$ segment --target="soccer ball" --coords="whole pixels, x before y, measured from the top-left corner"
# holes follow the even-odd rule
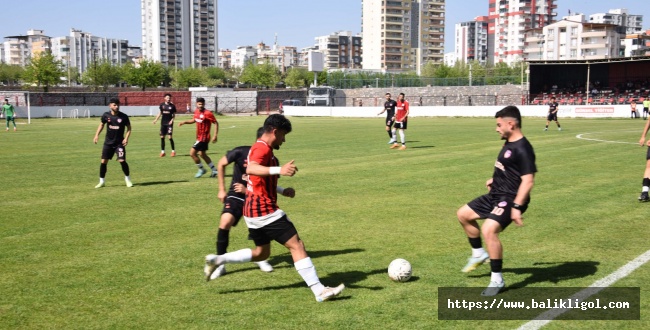
[[[403,259],[395,259],[389,264],[388,269],[388,275],[391,280],[398,282],[404,282],[408,281],[411,277],[412,273],[412,269],[411,265],[407,260]]]

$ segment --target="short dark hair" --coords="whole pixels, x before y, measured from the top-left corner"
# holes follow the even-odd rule
[[[392,94],[387,92],[385,95],[392,96],[390,95]]]
[[[267,117],[264,123],[264,132],[270,132],[274,129],[285,131],[286,133],[290,133],[292,129],[291,122],[283,115],[278,114],[274,114]]]
[[[398,94],[402,96],[405,97],[405,94],[403,93]]]
[[[198,97],[196,100],[197,104],[198,102],[205,103],[205,99],[201,97]]]
[[[263,126],[261,127],[259,127],[256,134],[256,138],[258,139],[264,134],[264,130],[265,131]]]
[[[549,99],[553,100],[557,99],[553,96]]]
[[[109,104],[113,103],[119,105],[120,103],[120,102],[119,98],[112,98],[109,100]]]
[[[5,98],[4,101],[9,102],[8,98]]]
[[[168,96],[171,97],[173,96],[169,93],[167,93],[163,96],[166,97]]]
[[[514,118],[517,122],[517,126],[521,128],[522,127],[522,123],[521,116],[519,109],[515,106],[506,106],[506,107],[502,109],[495,114],[495,118]]]

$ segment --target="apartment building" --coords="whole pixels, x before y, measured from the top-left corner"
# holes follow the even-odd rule
[[[26,35],[9,36],[5,37],[5,41],[0,44],[0,61],[7,64],[24,66],[28,63],[31,56],[46,51],[50,50],[51,46],[50,37],[44,35],[44,30],[28,30]]]
[[[100,37],[84,31],[72,28],[69,36],[51,38],[51,48],[53,56],[62,61],[65,67],[74,67],[81,73],[85,72],[90,66],[99,61],[106,60],[115,65],[121,65],[129,62],[133,60],[133,56],[128,55],[133,53],[132,47],[128,46],[128,40]]]
[[[359,35],[353,35],[351,31],[339,31],[328,35],[316,37],[315,40],[316,42],[314,48],[323,54],[324,62],[324,68],[329,69],[360,69],[362,57],[362,37]]]
[[[488,44],[487,40],[488,28],[488,16],[479,16],[472,21],[457,23],[455,26],[455,48],[454,52],[455,56],[455,60],[467,63],[474,61],[477,61],[484,65],[487,63],[488,53]]]
[[[442,63],[444,58],[445,1],[425,0],[405,0],[401,1],[391,0],[362,0],[362,28],[363,52],[362,65],[363,69],[378,70],[389,72],[415,71],[419,73],[423,65],[429,62]]]
[[[624,8],[619,9],[612,9],[607,12],[609,13],[599,13],[590,15],[589,22],[594,23],[611,24],[625,27],[625,34],[635,34],[643,32],[643,15],[635,15],[629,14],[628,10]]]
[[[555,11],[557,7],[556,0],[489,0],[488,27],[488,63],[492,63],[504,62],[510,65],[524,59],[525,35],[527,30],[544,28],[542,27],[554,23],[557,15]]]
[[[144,58],[155,61],[174,67],[205,67],[218,65],[218,31],[217,0],[141,0],[141,7],[142,31],[143,41],[142,50]]]
[[[622,29],[612,24],[591,23],[586,21],[585,15],[580,14],[566,17],[562,20],[539,29],[533,29],[526,32],[524,56],[528,60],[581,60],[613,58],[621,56],[621,35]]]

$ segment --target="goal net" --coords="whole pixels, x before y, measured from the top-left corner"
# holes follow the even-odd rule
[[[26,118],[29,125],[31,122],[31,112],[29,96],[29,92],[21,91],[0,91],[0,100],[3,105],[6,98],[8,100],[9,104],[13,105],[16,112],[16,118]]]

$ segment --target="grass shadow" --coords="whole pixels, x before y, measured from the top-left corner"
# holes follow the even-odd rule
[[[189,182],[189,180],[178,180],[176,181],[156,181],[139,183],[135,183],[134,186],[141,186],[160,185],[171,184],[176,183]]]
[[[574,262],[553,262],[535,263],[532,265],[543,265],[548,267],[538,267],[516,268],[504,269],[503,273],[512,273],[520,275],[531,274],[521,282],[507,285],[507,289],[512,290],[526,287],[532,284],[545,282],[556,283],[568,280],[590,276],[596,273],[600,263],[596,261],[576,261]],[[472,277],[479,277],[490,276],[490,273],[482,275],[477,275]]]

